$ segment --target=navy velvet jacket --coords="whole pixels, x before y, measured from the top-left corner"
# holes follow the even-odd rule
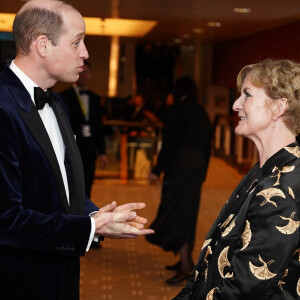
[[[282,149],[271,157],[261,168],[256,164],[243,179],[233,193],[223,208],[209,232],[200,253],[198,262],[186,286],[174,299],[179,300],[195,299],[200,300],[267,300],[300,299],[300,240],[299,236],[300,200],[300,148],[296,142]]]
[[[63,102],[58,95],[54,93],[52,106],[58,122],[66,148],[65,162],[70,190],[70,206],[68,204],[65,190],[57,159],[48,135],[36,108],[33,103],[28,92],[14,73],[7,66],[0,76],[0,273],[1,277],[12,275],[18,283],[17,278],[23,276],[23,280],[27,277],[29,283],[31,274],[29,270],[36,268],[48,268],[43,271],[48,273],[48,282],[59,281],[62,277],[64,265],[57,263],[57,257],[63,261],[64,257],[84,255],[91,230],[91,223],[89,213],[98,209],[90,200],[85,197],[83,173],[80,156]],[[40,275],[36,276],[33,280],[38,280]],[[3,274],[4,269],[7,273]]]

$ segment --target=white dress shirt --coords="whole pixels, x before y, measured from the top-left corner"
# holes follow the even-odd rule
[[[58,161],[63,180],[64,185],[68,202],[69,204],[69,189],[67,176],[65,167],[64,163],[65,155],[65,147],[61,133],[58,125],[57,120],[52,108],[46,103],[43,109],[37,110],[40,116],[47,132],[51,142]],[[34,88],[39,86],[34,82],[22,71],[15,65],[13,60],[10,65],[10,68],[20,80],[30,95],[33,102],[35,105],[34,96]],[[93,218],[91,218],[91,232],[86,251],[88,251],[93,240],[95,232],[95,222]]]

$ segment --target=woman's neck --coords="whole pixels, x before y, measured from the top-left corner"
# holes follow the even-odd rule
[[[260,167],[262,167],[267,160],[277,152],[286,146],[294,142],[295,142],[296,138],[294,134],[289,130],[285,128],[285,130],[276,130],[271,134],[266,135],[265,138],[261,139],[252,139],[255,144],[258,151]]]

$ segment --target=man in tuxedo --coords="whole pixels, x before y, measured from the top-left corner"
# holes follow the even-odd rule
[[[31,0],[21,8],[14,20],[13,31],[17,52],[16,58],[3,71],[0,76],[0,242],[0,291],[2,299],[26,299],[35,300],[79,299],[79,256],[84,255],[93,240],[99,237],[124,238],[133,238],[154,232],[144,229],[145,219],[139,216],[132,210],[143,208],[145,203],[133,203],[117,206],[115,201],[99,209],[85,196],[83,170],[79,152],[69,122],[67,110],[59,95],[54,93],[50,95],[49,89],[58,81],[75,82],[83,68],[83,61],[89,57],[84,43],[85,23],[79,12],[69,5],[57,0]]]
[[[100,97],[89,89],[88,85],[92,75],[90,63],[85,60],[83,70],[79,75],[79,79],[72,86],[72,87],[62,92],[62,96],[66,102],[70,112],[71,124],[78,146],[81,156],[83,165],[85,182],[85,188],[87,196],[90,198],[92,185],[94,180],[94,176],[97,153],[100,155],[100,169],[106,169],[108,165],[108,160],[105,154],[105,146],[104,135],[101,116]]]

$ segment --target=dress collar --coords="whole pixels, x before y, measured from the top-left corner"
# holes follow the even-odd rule
[[[292,149],[296,150],[295,153],[298,149],[299,152],[299,144],[296,142],[294,142],[284,147],[269,158],[261,168],[261,173],[263,178],[267,177],[271,172],[272,174],[273,169],[275,166],[279,166],[283,163],[287,164],[287,161],[295,159],[295,157],[300,157],[295,154],[294,154],[290,151],[288,151],[288,149]]]

